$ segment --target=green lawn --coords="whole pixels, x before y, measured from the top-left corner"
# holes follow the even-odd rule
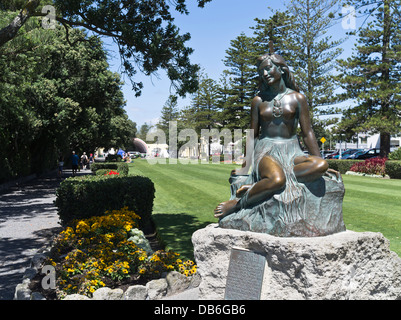
[[[230,187],[228,181],[231,170],[237,166],[229,164],[155,164],[151,165],[145,159],[137,159],[130,166],[130,174],[137,174],[147,176],[154,182],[156,190],[153,215],[161,236],[170,249],[177,251],[187,258],[193,258],[193,250],[191,240],[192,232],[218,220],[213,217],[213,210],[219,202],[228,200],[230,193]],[[347,229],[358,231],[367,231],[380,232],[389,239],[391,249],[401,256],[401,180],[389,180],[343,175],[346,191],[343,206],[344,219]]]
[[[343,211],[344,221],[347,229],[358,231],[364,231],[381,232],[386,238],[390,240],[390,249],[401,256],[401,180],[397,179],[390,180],[373,178],[343,175],[344,182],[346,191],[343,204]]]

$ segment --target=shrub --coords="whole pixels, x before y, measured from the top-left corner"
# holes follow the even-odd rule
[[[388,160],[385,164],[386,173],[393,179],[401,179],[401,161],[392,161]]]
[[[390,153],[388,158],[390,159],[388,160],[401,160],[401,147],[397,149],[394,152]]]
[[[359,163],[355,163],[351,168],[350,171],[358,172],[367,174],[380,175],[384,176],[386,172],[385,169],[385,164],[387,160],[387,158],[374,158],[370,159],[366,159],[365,161]]]
[[[141,217],[140,226],[142,229],[151,227],[151,216],[155,191],[153,182],[149,178],[140,176],[123,176],[119,175],[105,176],[98,176],[88,175],[88,176],[69,178],[61,182],[59,187],[56,192],[56,198],[55,202],[62,224],[65,225],[75,219],[83,219],[95,216],[103,215],[106,210],[111,210],[118,209],[125,206],[134,211]]]
[[[98,162],[91,165],[91,171],[97,174],[96,171],[101,170],[113,170],[118,172],[123,175],[128,175],[129,169],[129,167],[127,163],[121,162],[114,162],[112,163],[108,162],[100,163]]]
[[[107,156],[105,160],[107,161],[105,162],[121,162],[122,160],[122,156],[119,154],[111,154],[107,155]]]
[[[348,170],[349,172],[351,168],[355,163],[359,163],[364,161],[362,160],[334,160],[328,159],[326,160],[328,163],[330,168],[334,170],[338,171],[342,174],[345,174]]]
[[[95,173],[97,175],[101,175],[105,176],[105,175],[109,176],[116,175],[120,175],[120,172],[116,170],[108,169],[98,169],[100,170],[96,170]]]
[[[58,298],[62,298],[67,294],[72,294],[76,293],[86,295],[90,297],[95,290],[103,286],[115,287],[119,285],[142,283],[154,278],[160,278],[163,272],[174,270],[178,271],[188,276],[196,273],[196,265],[190,260],[183,262],[179,259],[179,254],[171,251],[167,252],[161,250],[154,253],[150,250],[148,252],[140,247],[128,237],[138,234],[138,230],[133,228],[137,226],[140,217],[125,207],[124,208],[107,212],[103,216],[80,220],[76,220],[62,232],[57,237],[51,251],[51,256],[45,264],[52,264],[56,269],[56,290]]]

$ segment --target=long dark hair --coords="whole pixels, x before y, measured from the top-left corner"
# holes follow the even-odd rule
[[[284,59],[284,58],[277,54],[266,54],[262,56],[260,56],[257,60],[257,64],[258,71],[261,64],[261,63],[267,59],[270,59],[272,63],[278,67],[284,72],[282,76],[282,77],[287,88],[289,88],[295,91],[299,92],[300,90],[297,84],[296,84],[294,76],[292,72],[290,71],[288,66]],[[262,89],[263,83],[260,78],[259,88]]]

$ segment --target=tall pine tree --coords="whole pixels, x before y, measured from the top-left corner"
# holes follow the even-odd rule
[[[295,75],[297,83],[308,102],[313,126],[316,136],[320,136],[319,132],[324,133],[324,127],[334,121],[318,119],[320,115],[332,113],[333,109],[329,107],[334,102],[333,98],[336,87],[331,71],[335,68],[335,60],[343,51],[339,47],[343,40],[334,40],[326,34],[334,22],[335,13],[339,10],[340,0],[291,0],[286,5],[286,10],[282,12],[275,10],[269,19],[255,19],[257,25],[253,27],[256,41],[256,50],[260,53],[267,52],[269,39],[273,41],[274,51],[283,57]]]
[[[228,67],[225,74],[228,79],[228,86],[227,81],[222,93],[226,100],[222,105],[222,116],[224,120],[223,125],[229,129],[245,129],[249,128],[250,118],[250,104],[251,100],[255,95],[257,91],[257,71],[255,66],[257,55],[254,44],[254,39],[243,34],[231,41],[231,47],[226,50],[226,57],[224,61],[225,66]]]
[[[169,130],[170,122],[173,121],[177,121],[179,117],[179,112],[178,107],[177,96],[171,94],[168,98],[161,111],[161,116],[159,121],[156,126],[158,129],[162,130],[165,134],[167,140],[169,137]]]
[[[387,157],[390,151],[390,136],[401,132],[401,85],[400,81],[401,69],[401,18],[399,9],[401,5],[401,0],[370,0],[366,1],[349,1],[349,4],[354,6],[370,18],[365,26],[359,30],[359,38],[355,46],[353,56],[345,60],[339,60],[341,73],[338,78],[345,92],[340,97],[344,100],[352,99],[356,104],[346,111],[340,125],[340,130],[356,133],[362,131],[372,133],[380,133],[380,156]]]

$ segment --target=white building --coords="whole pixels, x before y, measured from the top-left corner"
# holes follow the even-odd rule
[[[380,148],[380,134],[371,135],[363,133],[359,133],[357,137],[357,142],[345,142],[339,143],[338,141],[334,149],[347,149],[352,148],[361,149]],[[401,136],[396,136],[398,137],[391,137],[390,142],[390,150],[391,152],[400,147],[401,143]]]

